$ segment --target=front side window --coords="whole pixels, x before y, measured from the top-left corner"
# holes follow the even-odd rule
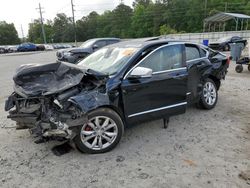
[[[186,61],[188,61],[200,58],[200,53],[198,48],[193,46],[186,46]]]
[[[144,59],[139,65],[141,67],[149,68],[153,70],[153,72],[157,72],[174,69],[179,68],[180,68],[183,66],[182,57],[182,46],[180,45],[171,45],[159,49],[154,52]]]

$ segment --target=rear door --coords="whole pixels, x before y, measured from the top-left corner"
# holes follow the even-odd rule
[[[206,67],[210,64],[207,58],[208,53],[204,50],[199,48],[197,45],[193,44],[185,44],[185,48],[186,60],[188,71],[188,87],[187,98],[189,102],[192,102],[198,99],[199,93],[200,93],[202,89],[202,85],[201,84],[202,82],[201,77],[202,79],[202,75],[206,69]]]
[[[141,67],[149,68],[153,70],[152,77],[148,78],[129,79],[129,74],[133,69],[133,67],[124,78],[122,84],[122,89],[124,106],[124,110],[126,115],[129,119],[140,118],[147,119],[151,119],[158,118],[164,116],[170,116],[176,114],[184,113],[186,108],[187,76],[187,70],[183,56],[184,45],[180,44],[169,45],[161,47],[152,52],[139,62],[136,66]]]

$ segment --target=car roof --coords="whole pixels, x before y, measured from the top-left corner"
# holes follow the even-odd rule
[[[145,38],[131,39],[124,40],[118,43],[116,43],[109,46],[118,47],[136,48],[143,48],[147,46],[155,45],[159,44],[160,46],[160,44],[175,43],[173,42],[180,43],[186,43],[183,41],[177,40],[169,38],[153,37],[149,38]]]
[[[109,37],[111,38],[93,38],[88,40],[122,40],[119,38]]]

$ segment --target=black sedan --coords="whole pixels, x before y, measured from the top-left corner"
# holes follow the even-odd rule
[[[28,65],[20,67],[14,77],[14,92],[6,102],[5,110],[10,112],[8,117],[17,122],[18,128],[29,128],[34,135],[41,138],[37,143],[53,139],[60,139],[72,140],[80,151],[90,153],[103,153],[111,150],[119,143],[126,125],[162,118],[167,119],[174,115],[185,113],[187,105],[194,103],[200,108],[211,109],[215,107],[218,99],[218,93],[221,83],[221,79],[225,78],[230,61],[222,54],[206,47],[190,43],[165,40],[134,40],[114,44],[103,48],[88,56],[77,65],[66,63],[56,63],[44,65]]]
[[[117,38],[96,38],[85,41],[80,47],[74,48],[64,49],[57,51],[56,55],[58,60],[61,61],[63,61],[71,63],[76,63],[80,60],[85,58],[86,57],[90,54],[105,46],[110,45],[121,41]]]
[[[244,48],[247,44],[247,40],[245,40],[241,37],[237,36],[229,36],[231,37],[227,37],[221,38],[215,42],[209,44],[209,47],[215,50],[226,51],[230,51],[230,43],[239,43],[243,45]]]

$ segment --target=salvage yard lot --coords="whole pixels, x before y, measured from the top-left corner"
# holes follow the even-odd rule
[[[50,150],[56,142],[53,142],[37,145],[27,130],[17,131],[13,128],[16,124],[6,118],[7,114],[3,109],[6,97],[12,92],[12,77],[16,68],[22,64],[54,62],[56,58],[55,52],[46,52],[24,55],[0,55],[0,126],[5,128],[0,128],[0,187],[165,187],[221,187],[250,187],[250,182],[245,181],[238,177],[240,173],[250,170],[250,73],[246,69],[239,75],[234,70],[234,64],[229,68],[229,72],[219,92],[219,98],[217,106],[212,111],[199,110],[192,106],[187,109],[188,113],[170,118],[170,123],[168,129],[164,130],[162,120],[136,125],[126,130],[121,142],[114,150],[108,153],[96,155],[82,154],[76,150],[60,157],[55,156]]]

